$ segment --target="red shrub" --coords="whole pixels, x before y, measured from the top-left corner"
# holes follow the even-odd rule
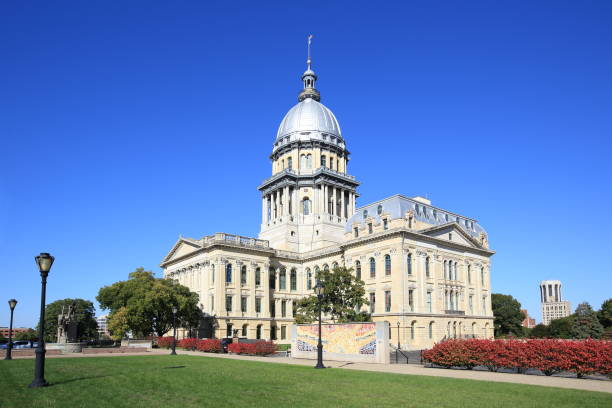
[[[195,338],[186,338],[179,340],[178,343],[177,342],[178,347],[194,351],[197,347],[197,346],[199,339]]]
[[[271,341],[259,341],[253,344],[255,345],[254,350],[256,355],[268,355],[273,354],[278,350],[278,346]]]
[[[269,341],[262,341],[264,340],[251,343],[231,343],[228,347],[228,351],[232,353],[238,354],[259,355],[267,355],[275,353],[277,349],[277,347],[273,342]]]
[[[204,339],[202,340],[198,340],[197,343],[196,347],[198,351],[208,352],[212,352],[217,353],[222,352],[222,348],[221,343],[219,339]]]
[[[172,346],[174,338],[173,336],[168,336],[166,337],[157,337],[157,343],[158,347],[163,348],[169,348]]]

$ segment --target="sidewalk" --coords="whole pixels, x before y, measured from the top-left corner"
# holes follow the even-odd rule
[[[418,365],[396,364],[378,364],[356,363],[333,361],[324,361],[325,367],[387,373],[411,375],[429,376],[486,381],[516,383],[520,384],[563,388],[612,393],[612,381],[556,377],[552,376],[542,376],[519,374],[514,374],[479,371],[427,368]],[[183,355],[253,361],[269,363],[301,365],[314,367],[315,360],[296,359],[285,357],[266,357],[208,353],[177,350],[178,354]],[[80,354],[82,353],[49,356],[46,358],[85,358],[108,357],[169,355],[169,351],[156,349],[149,352],[113,354]],[[34,357],[17,357],[21,360]]]

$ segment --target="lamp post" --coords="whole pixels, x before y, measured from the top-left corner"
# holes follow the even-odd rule
[[[177,355],[176,350],[176,338],[177,334],[176,325],[176,319],[177,307],[173,306],[172,310],[173,316],[173,342],[171,355]]]
[[[324,292],[324,286],[322,282],[318,280],[315,286],[315,292],[317,296],[318,302],[318,311],[319,315],[318,328],[318,334],[317,357],[317,363],[315,367],[316,369],[326,368],[323,364],[323,353],[321,321],[322,321],[322,303]]]
[[[12,338],[13,316],[13,312],[15,307],[18,302],[14,299],[10,299],[8,302],[10,309],[10,316],[9,335],[7,348],[4,360],[12,360]]]
[[[38,346],[36,350],[35,373],[35,377],[33,381],[29,386],[31,388],[35,388],[47,386],[48,384],[44,377],[45,355],[44,329],[45,323],[45,307],[46,287],[47,277],[55,258],[48,253],[42,253],[35,257],[41,276],[41,298],[40,315],[38,339]]]

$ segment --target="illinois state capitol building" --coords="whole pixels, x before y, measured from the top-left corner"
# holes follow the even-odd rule
[[[427,198],[397,195],[356,208],[358,181],[348,173],[349,152],[338,122],[332,111],[322,104],[319,91],[314,87],[318,76],[311,70],[310,57],[297,104],[291,108],[280,123],[271,153],[272,175],[258,186],[262,198],[261,227],[258,239],[218,232],[198,239],[180,237],[161,263],[165,277],[173,278],[199,295],[201,309],[205,316],[213,316],[200,332],[200,337],[227,337],[237,330],[240,336],[288,342],[296,304],[300,299],[313,293],[314,279],[318,270],[344,266],[352,268],[356,276],[364,281],[372,320],[390,322],[392,341],[396,343],[399,330],[401,344],[410,348],[428,347],[446,337],[493,337],[493,319],[490,298],[490,258],[494,252],[489,249],[487,233],[474,219],[433,206]]]

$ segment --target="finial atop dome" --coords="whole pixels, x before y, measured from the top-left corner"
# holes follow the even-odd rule
[[[308,48],[307,69],[302,76],[302,79],[304,83],[304,89],[300,93],[298,97],[298,101],[301,102],[307,98],[311,98],[317,101],[320,101],[320,94],[315,88],[315,83],[317,79],[317,76],[311,68],[311,43],[313,36],[311,33],[308,37]]]

